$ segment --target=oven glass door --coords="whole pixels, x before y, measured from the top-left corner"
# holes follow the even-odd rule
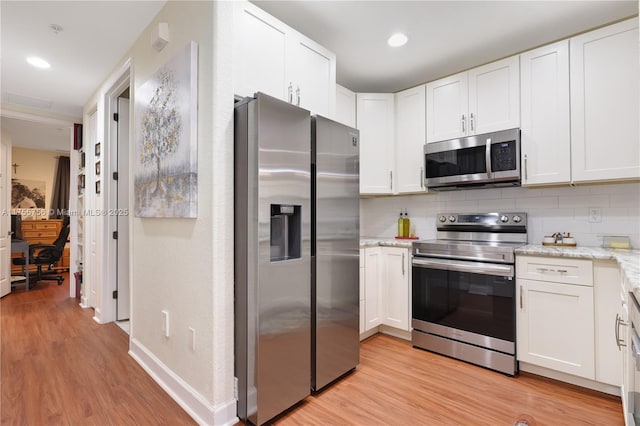
[[[510,342],[515,342],[515,284],[512,265],[498,265],[475,262],[453,261],[434,259],[414,259],[412,286],[412,306],[413,318],[421,321],[492,337]]]

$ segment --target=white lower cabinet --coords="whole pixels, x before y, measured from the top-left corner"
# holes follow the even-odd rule
[[[553,370],[593,380],[595,375],[594,300],[592,265],[590,260],[526,256],[518,256],[516,260],[517,290],[518,307],[516,316],[517,332],[517,360]]]
[[[406,248],[390,247],[371,247],[361,250],[361,261],[365,262],[361,270],[361,288],[365,289],[361,295],[361,320],[362,326],[359,333],[368,332],[382,325],[405,331],[410,331],[410,250]]]
[[[402,330],[409,331],[409,276],[410,272],[409,267],[409,250],[404,248],[382,247],[382,254],[384,266],[383,273],[383,305],[384,317],[382,323],[388,326],[397,328]]]
[[[382,268],[383,264],[381,256],[381,247],[374,247],[364,249],[365,256],[364,275],[364,306],[365,310],[364,317],[364,324],[365,332],[380,325],[382,321],[382,288],[381,284],[382,278]]]
[[[518,299],[520,303],[517,313],[517,344],[518,360],[582,377],[594,379],[594,336],[593,287],[585,286],[520,279],[518,283]]]
[[[620,324],[619,319],[623,316],[620,289],[621,280],[618,266],[616,262],[608,261],[595,261],[594,266],[595,323],[595,347],[596,351],[595,380],[599,382],[621,387],[622,375],[622,367],[623,347],[619,346],[616,339],[623,340],[624,328],[626,323]]]

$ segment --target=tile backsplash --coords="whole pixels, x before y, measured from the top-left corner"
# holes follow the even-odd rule
[[[640,183],[621,183],[537,188],[496,188],[439,192],[417,195],[370,198],[360,199],[361,218],[360,231],[362,237],[394,237],[397,229],[396,222],[401,209],[407,209],[417,236],[422,239],[432,239],[436,237],[435,220],[438,212],[489,212],[493,211],[524,212],[528,214],[529,243],[541,243],[543,237],[558,232],[570,232],[580,246],[601,246],[603,235],[624,235],[629,237],[633,248],[640,248]],[[598,208],[601,213],[600,222],[590,221],[589,210]]]

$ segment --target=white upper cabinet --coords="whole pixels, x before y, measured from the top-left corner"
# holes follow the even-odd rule
[[[426,84],[426,97],[427,143],[489,132],[519,127],[520,123],[519,58],[514,56]]]
[[[360,132],[360,194],[392,194],[394,190],[393,180],[394,160],[394,94],[378,94],[358,93],[356,97],[357,101],[357,127]]]
[[[282,99],[287,89],[286,78],[287,58],[287,28],[280,21],[258,8],[247,2],[237,2],[234,11],[234,53],[233,62],[235,94],[241,96],[251,96],[258,91]]]
[[[356,127],[356,94],[350,90],[340,85],[336,84],[336,110],[335,117],[336,121],[340,122],[351,127]]]
[[[635,18],[574,37],[570,41],[570,57],[572,164],[573,182],[581,182],[620,179],[635,179],[640,177],[639,87],[640,75],[638,39],[638,19]]]
[[[521,153],[522,185],[535,185],[557,183],[569,183],[571,179],[570,120],[569,87],[569,41],[565,40],[524,53],[520,55],[521,77]]]
[[[336,59],[333,53],[296,31],[249,2],[237,1],[234,12],[234,50],[233,61],[235,94],[241,96],[250,96],[259,91],[298,105],[313,112],[333,119],[335,111],[335,91]]]
[[[433,82],[426,84],[426,100],[427,142],[432,142],[456,138],[467,134],[468,94],[468,74],[464,72]]]
[[[519,61],[519,56],[514,56],[467,71],[469,76],[469,125],[468,132],[472,135],[520,127]]]
[[[396,159],[395,169],[396,173],[396,193],[409,193],[424,192],[426,189],[424,185],[424,170],[423,157],[426,129],[425,116],[426,100],[426,86],[422,85],[395,94],[395,107],[396,115],[395,119],[396,131],[395,141]]]

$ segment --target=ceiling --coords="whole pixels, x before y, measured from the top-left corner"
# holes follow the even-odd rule
[[[71,143],[71,128],[60,124],[52,124],[7,117],[0,117],[0,126],[11,135],[12,146],[17,147],[35,149],[48,151],[69,152]]]
[[[261,8],[335,53],[337,57],[337,83],[357,92],[395,92],[489,62],[627,17],[638,14],[638,1],[361,1],[282,1],[252,0]],[[388,37],[399,30],[410,38],[405,47],[391,48],[385,43]]]
[[[637,1],[293,1],[256,1],[260,7],[337,54],[337,82],[357,92],[394,92],[512,54],[638,13]],[[13,105],[23,109],[43,111],[44,115],[56,114],[79,119],[84,104],[99,85],[104,81],[139,35],[162,7],[166,1],[6,1],[0,1],[0,48],[3,56],[0,66],[1,99],[3,106]],[[59,125],[16,123],[17,119],[3,117],[1,125],[12,132],[13,145],[52,150],[60,149],[58,143],[68,150],[69,136],[60,137]],[[394,49],[386,45],[387,36],[401,29],[410,37],[407,46]],[[27,64],[25,58],[30,55],[40,55],[52,64],[49,70],[38,70]],[[57,33],[50,28],[51,23],[64,28]]]
[[[92,94],[108,76],[166,1],[0,1],[0,47],[2,54],[0,69],[0,97],[3,107],[32,111],[41,111],[43,115],[65,116],[78,121],[82,116],[82,108]],[[26,131],[26,133],[11,135],[13,144],[18,147],[25,143],[41,149],[57,148],[58,125],[49,126],[50,137],[42,137],[47,125],[41,124],[30,130],[29,125],[13,123],[14,119],[3,118],[1,125],[12,132]],[[31,55],[41,57],[51,63],[51,68],[46,70],[34,68],[25,61]],[[50,28],[51,23],[63,27],[57,33]],[[67,132],[65,148],[69,149],[69,138]],[[39,140],[29,139],[40,135]]]

